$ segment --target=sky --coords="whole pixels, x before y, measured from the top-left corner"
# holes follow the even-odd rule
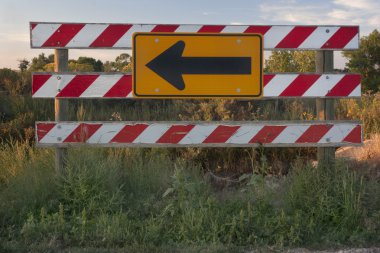
[[[252,0],[63,0],[0,0],[0,68],[8,68],[17,69],[19,60],[25,59],[29,60],[43,52],[47,55],[54,53],[51,49],[43,50],[30,48],[29,22],[33,21],[42,22],[66,22],[103,23],[140,23],[163,24],[212,24],[277,25],[360,25],[360,37],[367,35],[375,29],[380,30],[380,0],[335,0],[331,1],[323,0],[268,0],[264,1]],[[80,56],[92,57],[103,61],[114,60],[117,55],[125,52],[125,50],[74,50],[69,50],[69,59],[76,59]],[[335,68],[344,68],[346,60],[342,57],[340,52],[334,52]]]

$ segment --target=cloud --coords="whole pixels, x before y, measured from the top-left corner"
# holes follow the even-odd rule
[[[279,24],[324,25],[359,25],[366,33],[370,32],[374,29],[379,29],[380,25],[380,17],[379,13],[380,5],[380,0],[335,0],[331,2],[324,1],[317,4],[304,1],[282,0],[287,4],[279,4],[276,2],[268,1],[260,5],[260,15],[262,19]]]
[[[309,5],[307,6],[289,2],[285,5],[281,5],[274,3],[267,3],[260,5],[261,18],[271,21],[279,23],[285,23],[283,22],[292,23],[301,23],[306,25],[315,24],[323,24],[327,21],[319,14],[326,11],[324,7],[319,6],[315,5]]]
[[[378,1],[366,0],[353,0],[349,1],[345,0],[334,0],[334,4],[347,8],[351,9],[362,10],[374,10],[374,8],[379,8],[380,3],[379,5]]]

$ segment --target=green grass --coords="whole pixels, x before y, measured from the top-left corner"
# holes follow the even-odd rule
[[[337,162],[335,166],[315,168],[298,159],[294,161],[290,174],[285,178],[267,177],[257,174],[246,174],[237,184],[220,189],[205,176],[201,164],[173,155],[172,150],[154,149],[70,149],[67,169],[59,176],[54,172],[53,151],[49,149],[35,149],[24,142],[1,147],[0,154],[3,162],[0,166],[2,177],[0,188],[0,249],[4,251],[18,251],[27,249],[32,252],[77,249],[94,249],[98,252],[105,252],[109,249],[123,249],[127,252],[240,252],[249,248],[262,248],[283,249],[289,247],[315,247],[364,246],[380,244],[380,187],[378,182],[355,172],[343,162]],[[13,162],[16,155],[17,163]]]
[[[70,149],[65,172],[58,175],[54,170],[54,149],[34,148],[32,126],[35,120],[52,120],[52,101],[33,101],[29,98],[18,97],[0,101],[0,106],[8,110],[0,119],[0,252],[42,252],[110,252],[242,252],[248,249],[281,250],[294,247],[326,248],[348,246],[368,246],[380,244],[380,183],[351,164],[339,161],[333,165],[315,168],[306,162],[315,155],[315,149],[276,148],[266,149],[233,148],[133,149],[120,148],[116,149],[76,148]],[[187,101],[183,100],[165,101],[110,101],[88,100],[81,102],[70,102],[70,120],[111,120],[115,121],[178,120],[312,120],[315,113],[314,100],[289,99],[280,102],[216,100]],[[345,100],[337,104],[336,116],[341,119],[361,119],[364,123],[364,131],[366,136],[379,131],[379,94],[365,94],[361,100]],[[4,107],[7,101],[12,105],[8,108]],[[214,178],[215,173],[223,179]]]

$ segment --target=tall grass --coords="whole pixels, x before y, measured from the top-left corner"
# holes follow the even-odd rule
[[[380,226],[380,187],[378,182],[364,177],[350,169],[347,164],[338,162],[335,166],[327,168],[315,168],[299,159],[295,161],[291,172],[287,178],[265,177],[254,167],[255,174],[247,174],[232,186],[221,189],[204,176],[201,164],[179,157],[172,156],[170,151],[161,149],[70,149],[67,170],[58,177],[53,169],[53,153],[48,149],[36,149],[26,144],[18,144],[2,146],[1,155],[5,162],[0,165],[1,171],[6,173],[0,185],[1,246],[6,250],[56,250],[68,247],[107,248],[124,248],[132,251],[151,252],[167,249],[192,248],[204,245],[214,245],[218,252],[223,248],[238,251],[252,247],[273,247],[277,248],[305,246],[371,245],[379,242]],[[18,155],[19,163],[11,164],[14,154]],[[268,165],[264,162],[260,164],[263,172]]]

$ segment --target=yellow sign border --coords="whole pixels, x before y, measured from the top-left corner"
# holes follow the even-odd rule
[[[177,33],[155,32],[137,32],[133,34],[132,42],[133,62],[132,80],[133,84],[132,87],[133,97],[139,99],[145,98],[158,99],[194,99],[198,98],[201,99],[205,99],[209,98],[212,99],[221,98],[242,99],[240,98],[249,99],[257,99],[262,98],[263,94],[263,54],[264,50],[263,35],[256,33],[249,33],[245,34],[239,33]],[[260,45],[260,89],[258,95],[235,95],[209,95],[211,94],[203,95],[198,95],[200,94],[192,95],[187,94],[185,95],[172,95],[166,94],[158,95],[140,95],[136,93],[136,54],[137,56],[136,47],[136,39],[139,35],[148,36],[213,36],[228,37],[237,36],[258,37]]]

